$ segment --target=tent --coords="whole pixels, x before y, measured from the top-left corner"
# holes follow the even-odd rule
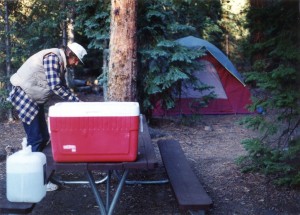
[[[160,102],[158,102],[152,112],[153,116],[173,115],[182,114],[237,114],[250,113],[246,108],[246,106],[251,103],[250,92],[243,81],[242,77],[231,62],[222,51],[212,44],[207,41],[192,36],[188,36],[177,40],[178,43],[189,48],[205,48],[206,52],[206,55],[198,60],[201,62],[201,66],[198,71],[195,71],[194,75],[202,82],[212,87],[217,97],[212,100],[204,107],[198,108],[192,107],[194,102],[200,100],[207,92],[194,91],[192,87],[182,88],[181,98],[177,98],[174,108],[167,110],[163,110]]]

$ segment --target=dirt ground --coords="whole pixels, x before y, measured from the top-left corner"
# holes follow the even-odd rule
[[[241,140],[255,136],[256,134],[240,126],[237,122],[244,115],[209,115],[183,120],[177,118],[156,120],[149,128],[159,164],[158,168],[150,172],[131,172],[128,178],[133,180],[142,179],[165,179],[166,175],[164,170],[156,143],[160,138],[171,138],[179,141],[185,153],[192,168],[207,192],[213,201],[213,208],[206,214],[217,215],[239,215],[293,215],[300,214],[300,191],[284,187],[276,187],[263,175],[256,173],[242,174],[234,160],[246,152],[240,144]],[[171,188],[169,184],[161,185],[128,185],[124,187],[118,205],[113,213],[117,215],[142,214],[148,215],[189,214],[189,212],[179,210]],[[70,215],[88,215],[99,214],[99,210],[92,192],[88,185],[82,184],[64,184],[58,191],[48,192],[45,198],[35,206],[32,214],[39,215],[57,214]],[[13,122],[0,122],[0,198],[5,198],[6,180],[5,170],[6,156],[5,146],[11,145],[16,148],[20,146],[21,141],[25,134],[19,120]],[[79,173],[69,172],[59,172],[56,176],[66,180],[83,180],[84,176]],[[85,101],[101,101],[100,95],[83,95],[79,96]],[[99,190],[104,191],[104,185],[98,185]],[[103,173],[96,173],[100,178]]]

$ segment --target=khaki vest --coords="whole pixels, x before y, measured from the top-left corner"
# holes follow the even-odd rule
[[[57,55],[59,59],[60,67],[60,75],[63,77],[66,66],[66,58],[65,53],[60,49],[55,48],[43,50],[33,55],[25,61],[25,63],[20,67],[16,73],[11,76],[10,81],[13,86],[18,86],[22,88],[28,96],[39,104],[44,104],[53,93],[50,88],[46,79],[45,70],[43,64],[43,59],[47,54],[53,53]]]

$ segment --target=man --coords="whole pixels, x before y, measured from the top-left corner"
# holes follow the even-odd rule
[[[17,111],[18,115],[22,121],[25,132],[26,132],[28,145],[31,145],[33,152],[40,151],[46,146],[50,139],[44,111],[44,105],[48,100],[51,95],[55,94],[67,101],[80,102],[79,98],[71,92],[69,88],[65,84],[65,71],[67,67],[74,67],[78,65],[79,61],[83,62],[83,58],[87,53],[83,47],[77,43],[71,43],[66,47],[61,49],[55,48],[43,50],[31,56],[18,70],[10,79],[11,83],[13,87],[8,98]]]

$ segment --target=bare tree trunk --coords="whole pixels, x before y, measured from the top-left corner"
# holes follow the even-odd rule
[[[67,33],[68,43],[70,43],[74,42],[74,22],[75,12],[74,12],[75,10],[73,7],[73,6],[68,8],[69,12],[69,16],[67,24]]]
[[[74,18],[75,14],[74,10],[75,10],[73,6],[68,5],[67,7],[66,2],[66,0],[62,0],[61,3],[60,8],[61,6],[61,10],[67,10],[68,13],[67,14],[64,18],[62,24],[62,37],[63,45],[66,46],[67,46],[68,43],[70,43],[74,42]]]
[[[105,101],[109,100],[107,98],[107,80],[104,79],[107,78],[108,72],[108,67],[109,53],[108,40],[105,40],[103,43],[103,48],[104,46],[103,53],[103,65],[102,70],[103,74],[103,78],[105,81],[103,83],[103,93],[104,101]]]
[[[263,42],[265,38],[264,37],[263,31],[257,30],[253,32],[252,31],[251,39],[251,43],[253,44]],[[267,1],[253,0],[251,0],[250,3],[252,7],[261,9],[267,6]],[[263,53],[261,53],[259,52],[254,55],[252,60],[255,61],[255,60],[259,60],[263,58]],[[254,20],[257,25],[261,25],[261,21],[257,18]]]
[[[242,52],[237,48],[240,47],[241,43],[245,38],[249,36],[249,29],[246,28],[243,23],[245,23],[247,19],[246,16],[247,15],[244,11],[250,6],[250,0],[222,0],[221,3],[222,14],[220,22],[221,22],[221,25],[225,31],[226,35],[224,35],[224,40],[222,44],[223,48],[226,49],[226,53],[228,57],[236,64],[239,62],[243,62],[244,57]],[[242,68],[238,68],[238,70],[240,69]],[[239,64],[242,65],[244,64]]]
[[[65,47],[67,44],[67,37],[68,39],[67,32],[67,28],[66,24],[67,20],[67,17],[64,17],[61,25],[62,31],[62,43]],[[61,3],[60,7],[62,8],[60,8],[62,11],[66,9],[66,5],[65,0],[61,1]]]
[[[10,77],[11,71],[11,52],[10,39],[10,35],[9,18],[8,5],[8,1],[6,0],[5,3],[5,33],[6,37],[5,41],[6,51],[6,77]],[[12,114],[12,110],[10,109],[9,108],[7,115],[8,113],[8,120],[11,121],[13,120]],[[7,82],[7,90],[9,90],[9,89],[8,85],[9,85]]]
[[[137,0],[111,0],[111,24],[110,28],[111,32],[110,37],[110,59],[109,63],[108,84],[108,89],[107,96],[109,101],[136,101],[136,71],[137,67],[136,56],[136,14]]]
[[[66,46],[67,46],[67,44],[75,42],[74,41],[74,22],[75,10],[73,6],[66,6],[65,4],[65,0],[64,2],[63,0],[65,9],[68,11],[66,19],[64,22],[63,35],[65,35],[65,37],[63,45]],[[72,68],[68,68],[66,73],[65,75],[66,81],[68,86],[73,90],[74,87],[73,84],[72,84],[75,78],[74,69]]]

